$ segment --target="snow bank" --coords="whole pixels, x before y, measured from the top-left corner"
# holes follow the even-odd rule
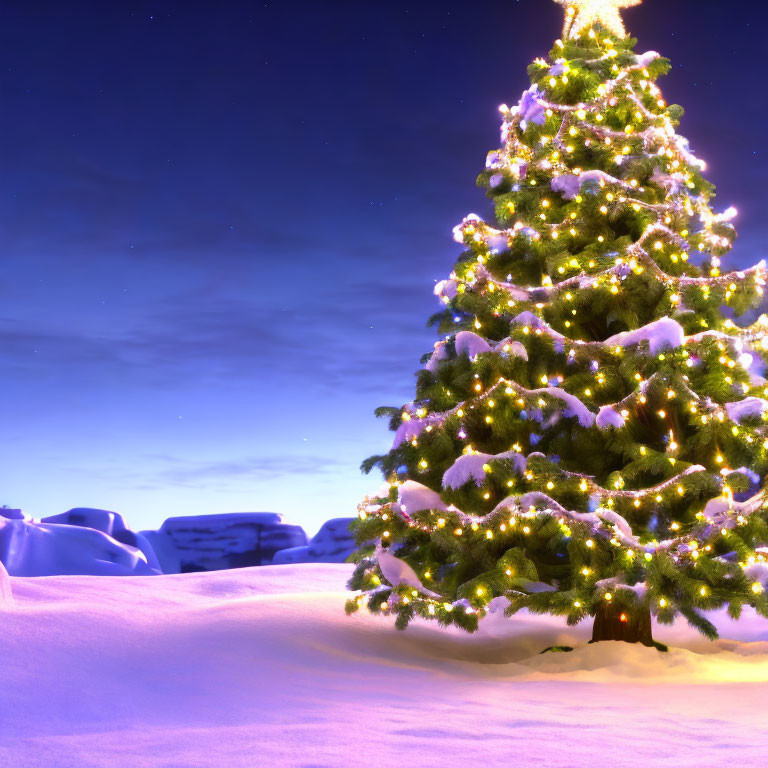
[[[562,620],[521,614],[510,620],[497,613],[485,619],[475,636],[419,622],[398,633],[388,618],[343,614],[344,584],[352,569],[344,564],[265,567],[142,579],[75,577],[12,579],[16,606],[3,614],[0,642],[4,688],[0,703],[0,764],[20,768],[170,768],[227,768],[382,765],[460,768],[475,764],[583,768],[595,766],[697,768],[763,764],[768,734],[764,704],[768,688],[768,623],[748,611],[738,624],[716,616],[724,640],[712,644],[682,625],[655,629],[657,639],[673,644],[670,654],[621,643],[587,644],[588,626],[567,627]],[[539,655],[542,649],[555,644],[576,645],[573,653]]]

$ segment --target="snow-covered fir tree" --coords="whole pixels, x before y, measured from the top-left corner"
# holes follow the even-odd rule
[[[716,214],[710,204],[715,189],[704,177],[705,165],[676,130],[683,109],[666,103],[656,81],[670,66],[657,52],[635,53],[636,41],[626,37],[618,11],[636,0],[555,0],[566,7],[566,28],[547,58],[537,58],[529,68],[531,84],[515,107],[502,106],[501,148],[490,152],[480,182],[495,205],[495,223],[470,214],[454,231],[465,248],[449,276],[435,288],[445,308],[432,319],[443,335],[418,375],[415,400],[401,408],[380,408],[396,434],[390,453],[366,460],[363,469],[382,468],[386,486],[361,504],[356,528],[359,550],[347,608],[394,614],[401,629],[415,616],[474,630],[491,606],[564,616],[570,624],[593,618],[593,640],[619,639],[652,645],[651,616],[666,624],[681,615],[710,638],[717,632],[702,612],[725,606],[735,618],[747,604],[768,616],[768,501],[763,486],[768,469],[768,389],[764,375],[766,318],[747,327],[733,321],[762,302],[767,265],[726,273],[720,263],[735,239],[733,208]]]

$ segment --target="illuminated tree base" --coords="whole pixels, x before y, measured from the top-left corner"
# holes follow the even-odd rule
[[[648,608],[642,608],[632,612],[610,603],[606,603],[598,608],[595,614],[593,627],[592,642],[612,640],[643,644],[652,648],[661,646],[653,640],[652,633],[651,614]]]

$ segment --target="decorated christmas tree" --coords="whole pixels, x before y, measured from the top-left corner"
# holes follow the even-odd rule
[[[571,624],[593,618],[593,640],[618,639],[653,645],[651,617],[669,624],[679,615],[710,638],[717,634],[704,612],[724,606],[736,618],[747,604],[768,617],[768,501],[763,486],[768,469],[768,391],[764,377],[765,317],[748,326],[734,321],[762,302],[767,265],[728,273],[720,267],[735,238],[733,208],[718,214],[710,206],[715,190],[704,176],[705,165],[676,130],[683,109],[666,103],[656,81],[671,65],[656,52],[635,53],[636,41],[626,36],[618,11],[640,0],[556,0],[566,11],[564,31],[547,58],[537,58],[529,68],[531,84],[515,107],[502,106],[501,148],[490,152],[479,180],[494,204],[495,224],[470,214],[454,231],[464,249],[448,278],[435,287],[445,307],[431,319],[443,335],[418,375],[415,400],[401,408],[380,408],[396,435],[390,452],[363,462],[365,472],[379,466],[387,479],[383,488],[360,505],[356,531],[359,547],[347,609],[393,614],[400,629],[417,616],[473,631],[491,608],[561,615]]]

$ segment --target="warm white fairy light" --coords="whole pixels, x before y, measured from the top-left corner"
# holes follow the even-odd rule
[[[695,565],[713,552],[714,542],[749,524],[750,516],[766,508],[762,493],[736,504],[726,478],[734,473],[729,462],[731,439],[752,450],[768,451],[768,393],[745,381],[750,350],[768,350],[768,317],[745,329],[703,313],[700,334],[669,328],[675,340],[654,350],[650,325],[602,343],[571,338],[584,323],[582,298],[593,290],[624,298],[628,277],[645,275],[663,285],[667,302],[682,314],[706,301],[712,311],[742,295],[762,296],[768,275],[764,262],[748,270],[722,274],[719,256],[729,249],[734,234],[727,229],[736,211],[713,214],[706,194],[696,189],[696,172],[705,167],[676,133],[662,96],[647,69],[657,54],[637,56],[634,64],[610,62],[618,53],[610,38],[596,40],[592,25],[600,23],[619,37],[625,34],[618,11],[640,0],[556,0],[568,8],[568,34],[576,38],[586,29],[601,55],[593,61],[610,63],[611,77],[599,86],[596,103],[576,105],[560,96],[576,68],[593,62],[535,61],[544,70],[532,100],[548,123],[532,144],[520,108],[503,106],[504,144],[488,165],[528,196],[542,189],[532,221],[529,207],[503,201],[510,227],[498,230],[471,215],[455,231],[455,238],[474,252],[435,291],[450,312],[458,295],[471,294],[488,302],[487,311],[454,319],[459,328],[473,327],[462,348],[455,333],[435,345],[430,371],[455,354],[468,356],[475,371],[468,397],[444,412],[417,403],[405,407],[395,443],[428,452],[434,434],[444,432],[463,441],[462,456],[476,457],[477,500],[501,499],[488,514],[467,514],[451,504],[426,518],[412,518],[413,508],[376,497],[359,511],[360,520],[396,518],[399,526],[431,532],[444,527],[458,548],[480,536],[490,544],[514,536],[537,536],[544,518],[554,518],[562,535],[580,540],[591,555],[609,545],[626,560],[653,569],[656,551],[668,552],[673,561]],[[624,477],[615,475],[603,487],[592,477],[552,466],[539,470],[534,441],[519,436],[508,455],[515,457],[513,477],[509,477],[509,456],[481,454],[484,437],[472,433],[478,423],[493,424],[492,409],[500,425],[507,413],[541,412],[541,431],[565,418],[585,429],[631,429],[637,419],[656,418],[667,447],[637,446],[636,455],[685,468],[657,486],[627,490]],[[644,517],[698,498],[703,475],[718,482],[726,508],[706,508],[666,524],[668,539],[643,543],[632,529],[638,509]],[[541,276],[540,285],[521,285],[496,273],[496,254],[516,247],[528,252],[539,244],[573,251]],[[536,389],[528,389],[507,378],[488,378],[484,352],[525,361],[537,351],[531,342],[553,345],[571,369],[535,371]],[[591,242],[611,251],[613,217],[641,213],[650,224],[613,263],[599,251],[586,258],[578,252]],[[763,423],[741,422],[740,400],[722,405],[693,391],[700,382],[702,359],[722,373],[724,383],[746,396],[748,416],[761,415]],[[701,465],[687,466],[680,413],[687,422],[728,435]],[[421,615],[443,615],[460,606],[464,614],[478,613],[494,597],[491,588],[477,587],[472,606],[431,601],[417,592],[404,596],[420,605]],[[578,148],[591,146],[610,147],[611,173],[571,167]],[[606,385],[616,387],[619,361],[634,362],[640,370],[627,382],[635,390],[618,402],[602,405]],[[652,179],[628,178],[626,156],[639,152],[659,159]],[[578,512],[559,505],[561,485],[597,506],[596,512]],[[706,252],[711,264],[707,277],[692,277],[684,272],[691,253]],[[486,318],[512,318],[508,339],[493,342]],[[586,211],[597,194],[601,234],[591,234]],[[578,385],[578,397],[567,392],[569,373],[590,374]],[[626,586],[599,587],[597,597],[610,602]],[[619,105],[629,117],[614,130],[610,111]],[[669,597],[656,594],[649,598],[661,609],[676,608]],[[568,316],[544,322],[544,312],[554,305]],[[763,592],[763,581],[746,581],[755,599]],[[709,585],[696,588],[700,598],[712,599]],[[391,538],[399,528],[391,524],[382,535]],[[672,366],[676,377],[667,378],[661,366]],[[582,610],[586,592],[571,604]],[[551,186],[541,182],[541,171],[553,179]],[[711,355],[713,341],[720,342],[720,354]],[[427,469],[426,458],[418,457],[420,469]],[[585,566],[581,572],[587,580],[593,571]]]

